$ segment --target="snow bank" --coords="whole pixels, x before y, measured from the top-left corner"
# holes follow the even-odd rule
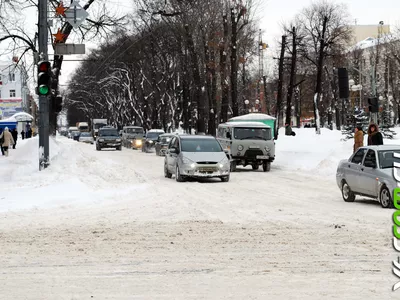
[[[321,135],[316,134],[315,128],[308,128],[292,129],[296,132],[296,136],[286,136],[283,128],[280,128],[278,139],[276,142],[276,159],[274,166],[281,169],[308,173],[308,175],[328,176],[335,177],[337,166],[340,160],[349,158],[353,151],[354,140],[340,141],[344,137],[339,130],[332,130],[321,128]],[[394,130],[397,132],[396,139],[390,140],[384,139],[384,144],[400,144],[400,127]],[[368,144],[366,135],[364,141],[364,145]]]

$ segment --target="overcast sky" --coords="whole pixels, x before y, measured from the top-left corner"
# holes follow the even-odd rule
[[[260,28],[264,31],[263,40],[270,45],[269,53],[272,53],[276,47],[276,42],[282,34],[281,27],[282,22],[292,19],[294,15],[310,4],[311,0],[258,0],[261,2],[258,16],[260,19]],[[376,1],[354,0],[343,0],[338,2],[347,4],[349,13],[352,17],[352,24],[366,25],[377,24],[382,20],[386,24],[390,24],[392,29],[400,24],[400,0],[382,0]],[[65,56],[65,61],[62,68],[62,74],[60,78],[60,83],[65,84],[73,71],[80,62],[68,62],[67,60],[80,58],[76,56]],[[132,0],[107,0],[108,4],[119,11],[129,11],[132,6]],[[27,23],[32,21],[35,25],[37,18],[32,16],[27,18]],[[85,0],[80,2],[84,4]],[[94,45],[88,45],[89,48]],[[2,56],[1,60],[5,60]]]

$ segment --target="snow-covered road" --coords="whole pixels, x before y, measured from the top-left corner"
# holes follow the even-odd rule
[[[1,183],[0,210],[0,299],[92,299],[150,299],[388,299],[395,296],[390,290],[396,280],[391,273],[391,262],[397,257],[391,245],[391,216],[394,211],[381,209],[377,202],[364,200],[353,203],[344,203],[333,177],[322,178],[290,169],[287,162],[276,162],[268,173],[246,169],[231,174],[230,182],[211,181],[178,183],[163,176],[163,158],[133,150],[95,152],[94,146],[59,138],[53,147],[58,149],[50,168],[40,173],[36,172],[36,166],[12,159],[13,154],[17,157],[37,141],[31,140],[12,153],[4,169],[8,170],[6,179]]]

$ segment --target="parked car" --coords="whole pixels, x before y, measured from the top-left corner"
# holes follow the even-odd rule
[[[115,128],[110,126],[106,126],[101,128],[100,128],[98,132],[98,136],[96,140],[96,150],[100,151],[104,148],[115,148],[115,149],[120,151],[122,148],[121,138],[120,138],[118,130]]]
[[[211,136],[176,135],[172,139],[168,147],[164,162],[164,173],[165,177],[170,178],[175,174],[176,181],[181,182],[190,177],[195,178],[220,178],[224,182],[228,182],[230,178],[230,162],[226,153],[217,139]]]
[[[89,132],[82,132],[79,137],[79,142],[82,142],[87,143],[94,144],[94,139],[91,133]]]
[[[337,184],[342,193],[343,200],[347,202],[354,202],[357,195],[373,198],[378,200],[383,208],[389,208],[393,207],[393,194],[394,188],[398,187],[398,183],[394,176],[394,172],[398,172],[394,168],[394,162],[400,163],[400,159],[393,156],[395,152],[400,155],[400,146],[392,145],[383,145],[379,146],[368,146],[359,148],[349,159],[340,161],[337,169],[336,178]]]
[[[159,156],[164,156],[171,140],[174,135],[175,134],[163,134],[159,136],[157,141],[155,144],[156,155]]]
[[[143,142],[142,143],[142,152],[148,152],[155,147],[155,143],[157,142],[159,136],[166,133],[163,130],[159,129],[152,129],[147,132]]]

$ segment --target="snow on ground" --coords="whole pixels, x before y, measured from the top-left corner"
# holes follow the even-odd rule
[[[83,144],[61,137],[51,141],[52,164],[45,171],[38,172],[38,138],[22,141],[7,157],[0,157],[0,283],[0,299],[261,299],[395,299],[391,289],[396,280],[391,273],[392,260],[397,258],[391,244],[392,210],[382,210],[377,202],[364,199],[351,203],[344,203],[334,178],[338,160],[348,157],[352,151],[352,141],[340,142],[341,135],[336,131],[323,130],[319,137],[313,129],[295,129],[297,137],[286,137],[282,130],[277,142],[277,159],[269,172],[255,172],[248,168],[232,173],[230,182],[222,184],[219,180],[179,183],[163,177],[163,158],[133,150],[111,151],[96,151],[93,145]]]

